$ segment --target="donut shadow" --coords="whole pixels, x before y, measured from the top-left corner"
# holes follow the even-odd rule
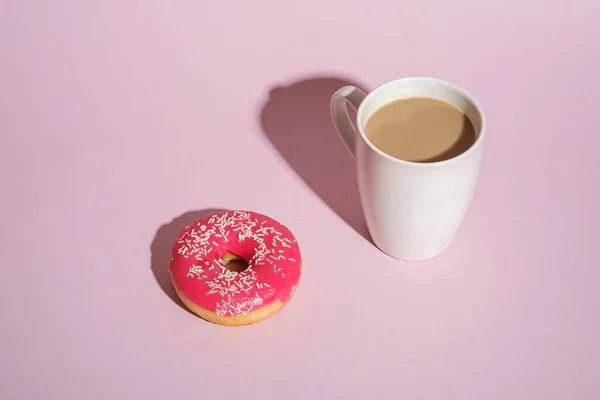
[[[317,76],[270,89],[268,101],[263,105],[260,115],[260,122],[263,133],[286,162],[315,194],[348,225],[367,240],[372,243],[363,215],[358,190],[354,160],[347,150],[336,132],[330,116],[330,99],[336,91],[346,85],[362,86],[354,82],[337,77]],[[355,115],[354,110],[349,107],[351,118]]]
[[[151,270],[157,282],[164,293],[174,302],[185,310],[191,313],[178,296],[171,282],[168,270],[168,265],[171,258],[171,249],[180,232],[187,226],[191,224],[198,219],[213,213],[224,211],[223,209],[210,208],[201,210],[187,212],[175,218],[170,222],[162,225],[157,231],[150,247],[151,253]]]

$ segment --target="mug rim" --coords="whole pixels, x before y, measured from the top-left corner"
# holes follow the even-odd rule
[[[451,82],[439,78],[428,76],[410,76],[394,79],[386,82],[378,86],[367,94],[357,109],[356,118],[356,122],[357,128],[363,140],[376,154],[396,163],[422,167],[437,167],[456,162],[474,152],[477,148],[482,146],[483,139],[486,131],[486,117],[482,107],[475,97],[466,90],[459,86]],[[387,87],[400,82],[415,81],[418,80],[434,81],[449,86],[472,103],[480,117],[481,121],[481,127],[478,135],[474,143],[465,151],[451,158],[445,160],[430,162],[419,162],[404,160],[394,157],[384,152],[378,148],[369,140],[364,131],[362,121],[362,115],[365,105],[369,99],[375,97],[378,93]],[[411,98],[412,96],[402,98]]]

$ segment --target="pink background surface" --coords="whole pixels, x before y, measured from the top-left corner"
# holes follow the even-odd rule
[[[531,399],[597,399],[600,394],[600,215],[599,140],[600,3],[594,0],[398,1],[261,0],[244,2],[194,1],[42,1],[4,0],[0,6],[0,145],[2,272],[0,283],[0,399],[48,399],[282,398]],[[430,75],[449,80],[469,90],[486,109],[489,127],[479,186],[469,214],[450,250],[436,260],[415,264],[390,259],[367,241],[351,160],[328,119],[328,97],[348,81],[368,90],[388,80],[409,75]],[[242,208],[264,213],[286,224],[298,237],[305,263],[303,279],[290,305],[262,324],[241,328],[224,328],[198,320],[176,303],[166,272],[169,248],[178,230],[206,210]]]

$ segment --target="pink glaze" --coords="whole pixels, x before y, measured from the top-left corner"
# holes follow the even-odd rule
[[[246,315],[252,311],[270,304],[277,300],[285,303],[290,299],[299,281],[301,273],[301,256],[297,242],[292,233],[280,223],[264,215],[247,211],[226,211],[203,217],[184,229],[179,236],[172,250],[172,259],[169,266],[171,276],[178,290],[199,306],[220,316]],[[244,272],[237,272],[228,270],[221,258],[229,252],[246,260],[249,266]]]

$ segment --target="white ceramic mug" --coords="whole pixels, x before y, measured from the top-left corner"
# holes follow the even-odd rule
[[[376,246],[392,257],[409,261],[416,261],[430,259],[444,252],[455,236],[469,208],[476,185],[482,156],[486,125],[484,113],[477,101],[467,92],[454,84],[430,77],[409,77],[388,82],[378,87],[367,95],[356,87],[348,86],[339,89],[332,97],[330,107],[333,122],[343,142],[356,160],[357,177],[362,207],[370,234]],[[460,108],[473,123],[477,140],[467,151],[453,158],[438,162],[420,163],[401,160],[384,153],[371,143],[364,132],[365,123],[374,112],[382,106],[395,100],[413,97],[427,97],[441,100]],[[348,115],[346,101],[357,109],[356,130]]]

